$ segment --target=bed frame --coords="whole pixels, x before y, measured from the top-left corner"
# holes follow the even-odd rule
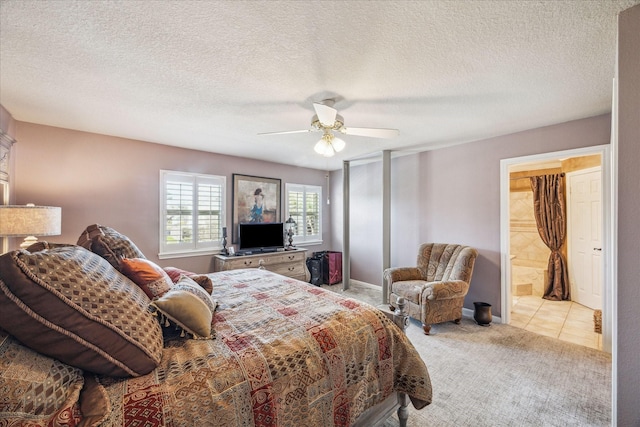
[[[406,427],[409,413],[408,409],[409,399],[405,393],[397,392],[389,397],[379,404],[365,411],[354,423],[353,427],[381,427],[396,409],[400,427]],[[405,304],[405,299],[401,297],[397,299],[397,309],[393,312],[381,309],[405,334],[409,323],[409,316],[404,312]]]

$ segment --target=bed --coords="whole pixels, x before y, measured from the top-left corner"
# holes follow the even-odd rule
[[[237,270],[201,275],[153,265],[123,236],[108,227],[98,226],[98,233],[111,249],[100,252],[94,234],[83,234],[77,245],[44,246],[11,252],[0,257],[0,425],[131,426],[380,426],[395,409],[402,425],[406,425],[408,403],[421,410],[431,402],[431,383],[425,364],[402,331],[407,317],[399,313],[396,318],[371,306],[309,284],[260,269]],[[139,261],[163,278],[159,282],[148,273],[143,279],[122,268],[122,258]]]

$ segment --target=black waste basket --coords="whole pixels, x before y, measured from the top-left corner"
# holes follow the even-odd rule
[[[307,266],[310,273],[310,283],[314,285],[318,286],[322,285],[323,275],[322,266],[323,268],[323,261],[321,257],[316,257],[314,253],[314,256],[307,258],[306,262]]]

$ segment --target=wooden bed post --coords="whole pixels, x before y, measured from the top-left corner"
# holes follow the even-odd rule
[[[396,303],[397,306],[393,314],[393,321],[405,334],[409,324],[409,317],[404,311],[405,306],[406,302],[404,297],[398,297]]]
[[[404,311],[406,300],[402,297],[397,298],[397,306],[393,316],[393,321],[405,334],[409,324],[409,316]],[[397,413],[400,427],[406,427],[409,414],[408,408],[409,402],[409,398],[407,394],[402,392],[397,393],[399,407]]]

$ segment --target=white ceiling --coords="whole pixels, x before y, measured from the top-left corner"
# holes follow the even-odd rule
[[[572,1],[136,1],[0,0],[0,102],[17,120],[326,170],[341,169],[343,160],[363,158],[386,149],[401,152],[422,151],[606,113],[611,110],[612,79],[614,75],[617,14],[640,0]],[[343,135],[348,148],[329,160],[312,151],[321,133],[257,136],[261,132],[307,129],[314,113],[311,103],[332,97],[347,126],[397,128],[401,136],[388,140]]]

